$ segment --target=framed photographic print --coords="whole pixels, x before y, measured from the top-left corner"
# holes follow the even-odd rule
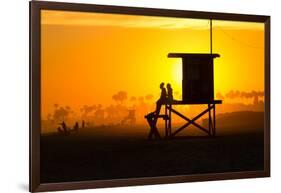
[[[30,1],[30,192],[137,185],[264,177],[270,177],[270,16],[145,8],[34,1]]]

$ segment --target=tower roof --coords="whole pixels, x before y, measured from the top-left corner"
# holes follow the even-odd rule
[[[213,58],[220,57],[220,55],[215,53],[214,54],[198,53],[169,53],[168,56],[170,58],[188,58],[186,59],[191,58],[189,59],[194,58]]]

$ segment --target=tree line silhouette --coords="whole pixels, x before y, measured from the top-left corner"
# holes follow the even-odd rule
[[[43,127],[51,130],[55,130],[58,126],[58,125],[64,121],[68,126],[72,128],[77,121],[82,128],[82,121],[84,121],[85,127],[89,127],[107,125],[120,125],[145,124],[143,117],[147,112],[155,110],[155,103],[156,98],[153,94],[149,94],[142,96],[129,96],[126,91],[119,91],[112,95],[112,100],[115,102],[106,106],[101,104],[84,105],[77,111],[74,110],[69,106],[62,105],[58,104],[54,104],[53,108],[53,112],[48,113],[43,121]],[[215,98],[222,99],[229,99],[230,103],[234,99],[238,98],[243,99],[253,100],[252,107],[254,105],[258,105],[262,102],[262,98],[264,95],[263,91],[253,91],[245,92],[236,90],[232,90],[224,94],[217,93]],[[245,109],[244,104],[236,104],[231,105],[227,104],[222,105],[227,106],[234,110]],[[174,92],[178,99],[179,97],[178,93]],[[255,109],[248,106],[246,108]],[[182,109],[182,111],[187,111],[186,109]],[[192,113],[192,110],[190,111],[186,113]],[[198,107],[193,107],[191,108],[195,109]]]

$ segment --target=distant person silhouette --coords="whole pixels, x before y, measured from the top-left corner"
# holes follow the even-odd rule
[[[67,127],[65,122],[64,121],[59,125],[61,125],[64,132],[67,132]]]
[[[61,127],[58,127],[58,130],[59,132],[64,134],[67,135],[68,133],[67,127],[64,121],[58,125],[61,125]]]
[[[79,126],[78,122],[76,122],[73,128],[73,131],[78,131],[79,127]]]
[[[170,83],[168,83],[167,86],[167,102],[171,104],[174,100],[173,97],[173,90]]]
[[[156,108],[155,112],[156,116],[159,115],[161,108],[162,104],[164,104],[166,102],[167,98],[167,94],[166,90],[164,86],[165,84],[162,82],[160,85],[161,93],[160,97],[157,101],[156,104]]]
[[[85,128],[85,122],[86,121],[82,120],[82,128]]]

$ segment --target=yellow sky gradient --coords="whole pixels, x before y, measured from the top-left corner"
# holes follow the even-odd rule
[[[86,104],[99,104],[108,105],[114,103],[111,96],[121,90],[127,91],[129,96],[144,96],[148,94],[159,95],[159,83],[163,81],[171,83],[175,91],[181,92],[181,61],[177,59],[166,58],[169,52],[195,53],[210,53],[209,21],[207,20],[125,15],[42,10],[41,15],[41,104],[43,117],[53,109],[53,104],[68,105],[76,109]],[[215,77],[215,92],[225,93],[231,90],[249,91],[254,90],[264,90],[264,25],[260,23],[220,21],[213,21],[213,53],[219,53],[222,57],[215,59],[214,67]]]

